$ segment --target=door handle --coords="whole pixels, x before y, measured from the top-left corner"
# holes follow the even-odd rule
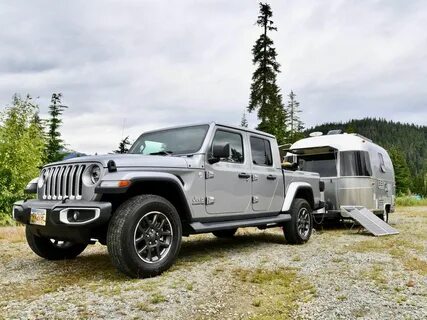
[[[268,175],[267,178],[269,180],[276,180],[277,177],[273,175]]]
[[[246,179],[250,178],[250,174],[244,173],[239,173],[238,176],[240,178]]]

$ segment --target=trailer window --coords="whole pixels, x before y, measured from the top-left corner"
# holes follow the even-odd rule
[[[337,176],[336,157],[334,153],[328,153],[326,154],[310,155],[298,156],[298,162],[300,171],[301,170],[313,172],[317,172],[322,177],[330,177]]]
[[[386,172],[386,169],[383,155],[380,153],[378,153],[380,164],[380,169],[382,172]]]
[[[365,151],[346,151],[340,153],[340,170],[341,176],[371,176],[372,174],[371,167],[369,159],[369,154]]]

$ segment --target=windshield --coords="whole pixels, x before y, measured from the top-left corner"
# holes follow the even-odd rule
[[[337,176],[336,157],[334,153],[311,155],[298,156],[298,163],[301,170],[313,172],[317,172],[322,177],[332,177]]]
[[[128,152],[132,154],[155,155],[187,154],[196,153],[201,147],[209,127],[208,125],[198,125],[200,126],[195,126],[170,129],[142,134],[132,146]]]

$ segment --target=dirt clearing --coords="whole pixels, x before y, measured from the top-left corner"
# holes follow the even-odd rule
[[[170,270],[159,277],[139,280],[130,279],[118,273],[111,265],[106,248],[100,245],[91,246],[75,260],[54,262],[41,259],[31,252],[24,241],[23,228],[11,227],[0,228],[0,317],[29,319],[42,318],[71,319],[75,318],[184,319],[347,319],[427,319],[427,207],[413,207],[409,208],[398,208],[397,213],[391,215],[391,224],[400,231],[400,235],[378,238],[348,230],[346,226],[340,225],[317,228],[309,242],[301,246],[286,245],[280,229],[262,231],[255,229],[241,229],[234,239],[218,239],[209,234],[185,238],[178,260]]]

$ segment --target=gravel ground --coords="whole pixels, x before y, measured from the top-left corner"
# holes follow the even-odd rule
[[[193,236],[184,240],[179,258],[171,270],[156,278],[138,280],[125,278],[111,266],[106,248],[100,245],[91,246],[75,260],[54,262],[42,260],[32,253],[24,241],[22,228],[0,228],[0,318],[13,319],[35,319],[46,318],[71,319],[75,318],[108,319],[126,318],[135,319],[275,319],[291,318],[310,319],[427,319],[427,207],[399,208],[398,213],[391,216],[391,222],[401,233],[396,236],[376,238],[362,232],[358,233],[344,225],[318,227],[307,244],[300,246],[286,245],[280,229],[262,231],[255,229],[241,229],[235,238],[228,240],[218,239],[211,235]],[[266,283],[258,276],[266,270],[276,272]],[[287,273],[294,276],[288,279],[273,277]],[[252,281],[246,281],[242,274],[254,274]],[[281,313],[280,308],[287,308],[290,313]],[[272,309],[271,315],[263,312]]]

